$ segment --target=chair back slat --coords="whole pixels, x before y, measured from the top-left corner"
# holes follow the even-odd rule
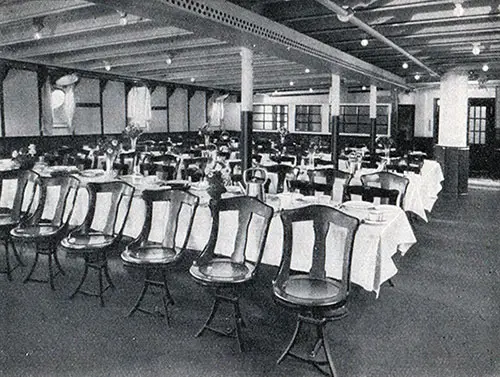
[[[250,230],[253,236],[257,235],[258,238],[251,244],[256,246],[255,254],[252,262],[256,267],[260,264],[266,241],[269,227],[273,213],[273,208],[262,202],[256,198],[247,196],[238,196],[209,202],[212,213],[212,227],[209,240],[198,260],[201,262],[209,260],[215,256],[219,231],[221,213],[233,211],[238,213],[238,226],[235,235],[234,248],[231,253],[231,259],[237,263],[242,263],[248,261],[248,256],[251,250],[248,240],[249,240]]]
[[[340,294],[346,297],[349,291],[350,283],[350,270],[354,240],[355,235],[359,226],[359,220],[332,207],[321,205],[312,205],[310,206],[281,211],[281,218],[283,226],[283,246],[281,263],[274,284],[279,285],[284,284],[292,273],[297,273],[292,270],[293,253],[297,253],[302,256],[304,251],[293,245],[294,236],[293,233],[293,226],[298,223],[313,222],[314,242],[311,254],[311,266],[309,270],[299,272],[306,274],[313,279],[323,279],[326,275],[327,253],[335,252],[327,247],[327,240],[330,236],[339,239],[341,250],[338,250],[341,256],[341,277],[337,280],[341,281]],[[342,230],[338,232],[331,232],[332,228],[336,228]]]
[[[89,193],[89,209],[86,217],[84,221],[84,228],[88,231],[91,227],[95,218],[102,215],[101,208],[97,208],[98,202],[98,194],[109,194],[110,205],[105,224],[101,230],[104,234],[113,235],[121,235],[125,226],[134,192],[134,187],[123,181],[113,181],[109,182],[91,182],[86,185]],[[125,211],[119,219],[119,214],[121,209]]]
[[[390,190],[397,190],[399,193],[396,205],[402,206],[409,182],[408,178],[389,172],[383,171],[382,172],[378,172],[367,174],[361,176],[361,181],[364,186],[378,187],[383,189]]]

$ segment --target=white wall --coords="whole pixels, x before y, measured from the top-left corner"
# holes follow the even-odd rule
[[[6,136],[35,136],[40,134],[39,121],[38,92],[37,73],[31,71],[14,69],[10,69],[3,83],[5,126]]]
[[[170,124],[170,131],[173,132],[183,131],[187,131],[187,89],[177,88],[174,92],[170,98],[169,104]]]
[[[104,133],[121,133],[126,125],[125,113],[125,87],[124,83],[118,82],[108,81],[103,94],[103,115]]]
[[[203,91],[197,91],[192,97],[190,101],[190,115],[189,113],[190,125],[191,131],[196,131],[206,123],[206,93]]]

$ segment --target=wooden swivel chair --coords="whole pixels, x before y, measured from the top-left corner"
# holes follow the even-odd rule
[[[350,271],[354,238],[359,225],[359,220],[328,206],[314,205],[295,209],[281,211],[281,218],[283,225],[283,250],[281,262],[277,275],[273,283],[273,291],[275,299],[278,303],[298,314],[295,331],[290,342],[278,360],[278,364],[282,362],[287,355],[311,364],[324,374],[335,376],[336,372],[330,350],[326,328],[328,322],[342,318],[347,315],[347,303],[350,285]],[[304,250],[294,249],[293,240],[293,224],[302,223],[306,221],[312,222],[312,230],[314,234],[314,244],[310,254],[311,260],[309,271],[296,271],[292,270],[293,261],[296,253],[303,257]],[[314,326],[316,330],[317,339],[312,348],[311,356],[303,356],[293,351],[303,324]],[[332,248],[327,246],[327,236],[332,229],[339,245],[334,251],[339,257],[331,256]],[[334,262],[343,264],[335,271],[341,271],[340,276],[332,277],[328,272]],[[326,360],[318,360],[317,356],[322,347]],[[322,365],[326,365],[326,371],[323,369]]]
[[[200,336],[206,329],[225,336],[236,337],[240,351],[244,350],[241,335],[241,328],[244,324],[239,307],[240,289],[254,279],[262,257],[273,212],[273,208],[253,197],[239,196],[210,202],[213,220],[209,241],[201,254],[194,262],[189,272],[196,282],[204,286],[215,290],[214,303],[210,315],[201,329],[195,336]],[[221,213],[229,214],[229,210],[238,213],[238,223],[237,230],[230,233],[235,234],[234,247],[229,255],[222,255],[220,250],[228,242],[218,242],[218,236],[221,217]],[[235,323],[232,331],[224,331],[210,326],[219,307],[220,303],[227,303],[233,306]],[[249,252],[254,256],[249,260]],[[253,233],[248,233],[251,228]]]
[[[67,253],[83,257],[85,263],[83,275],[77,287],[69,298],[73,298],[79,293],[86,295],[99,297],[101,306],[104,306],[104,292],[109,288],[114,286],[109,275],[107,254],[111,250],[115,249],[121,239],[135,189],[127,183],[122,181],[112,181],[110,182],[92,182],[87,184],[89,196],[88,212],[82,224],[61,241],[61,245]],[[99,287],[97,293],[84,290],[82,288],[86,280],[89,269],[97,270],[98,274]],[[103,276],[107,282],[107,287],[103,286]]]
[[[31,170],[24,171],[22,170],[13,170],[9,171],[0,171],[0,194],[7,194],[8,189],[4,190],[4,186],[8,181],[12,182],[16,181],[16,186],[13,190],[13,200],[6,201],[13,204],[11,207],[0,207],[0,241],[3,243],[5,251],[5,269],[0,271],[0,273],[5,273],[8,280],[12,280],[12,273],[18,266],[25,266],[11,238],[11,230],[20,224],[29,221],[35,210],[36,206],[34,202],[35,196],[39,186],[39,175]],[[14,266],[11,265],[9,249],[9,244],[18,263]]]
[[[54,290],[54,278],[58,273],[65,274],[59,262],[57,254],[57,247],[62,238],[67,235],[70,220],[74,205],[79,184],[79,180],[71,176],[59,176],[57,177],[44,177],[40,178],[40,187],[39,204],[29,223],[21,223],[15,228],[11,230],[11,238],[17,243],[33,244],[35,247],[35,258],[28,274],[24,280],[25,283],[31,281],[49,283],[52,290]],[[48,280],[42,280],[32,277],[37,265],[40,255],[46,255],[48,259]],[[54,261],[58,271],[54,273],[53,266]]]
[[[165,313],[158,313],[164,315],[169,325],[168,304],[174,303],[168,288],[166,276],[167,269],[175,265],[182,257],[186,249],[193,223],[194,218],[199,202],[199,197],[184,191],[176,190],[145,190],[142,195],[146,208],[145,221],[139,236],[122,252],[121,257],[125,266],[146,271],[142,290],[135,304],[128,314],[130,316],[137,311],[149,314],[158,314],[140,306],[150,286],[151,287],[159,287],[162,291],[162,301]],[[160,218],[167,223],[160,241],[153,241],[149,239],[153,221],[157,212],[161,212]],[[179,232],[179,223],[181,212],[183,222],[187,222],[187,226],[183,233]],[[166,207],[168,211],[160,211]],[[161,208],[159,204],[165,204]]]
[[[384,171],[367,174],[363,175],[360,177],[363,186],[377,187],[388,190],[397,190],[399,193],[396,205],[402,207],[404,199],[407,189],[409,182],[409,178],[400,175]]]

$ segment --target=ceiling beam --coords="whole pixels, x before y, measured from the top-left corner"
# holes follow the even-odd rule
[[[39,40],[26,43],[16,48],[12,51],[7,48],[0,49],[0,51],[4,57],[12,59],[20,59],[31,58],[56,52],[68,52],[77,50],[90,49],[114,45],[122,43],[127,43],[160,39],[171,38],[193,34],[191,32],[171,26],[159,26],[153,23],[148,23],[147,25],[139,24],[132,25],[124,31],[123,28],[117,27],[113,30],[109,29],[96,31],[81,35],[77,34],[53,40]]]
[[[36,17],[42,17],[46,16],[83,8],[94,7],[94,4],[86,1],[76,0],[62,0],[40,1],[31,1],[27,0],[23,1],[18,0],[14,2],[6,2],[0,5],[0,25],[9,24],[19,21],[28,19],[32,19]]]
[[[199,0],[194,3],[186,0],[94,0],[93,2],[123,10],[168,25],[173,25],[222,40],[226,41],[236,46],[245,46],[254,50],[273,51],[273,55],[298,62],[328,72],[360,78],[370,77],[373,84],[381,87],[394,86],[404,88],[410,87],[399,77],[372,65],[366,63],[341,51],[233,4],[223,0]]]

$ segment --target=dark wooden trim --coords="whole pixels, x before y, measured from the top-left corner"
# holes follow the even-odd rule
[[[193,96],[195,95],[196,91],[197,90],[193,89],[189,88],[188,90],[187,88],[187,121],[188,131],[191,131],[191,116],[190,111],[191,107],[190,103]]]
[[[331,137],[331,159],[334,169],[338,169],[338,159],[340,146],[339,139],[339,122],[340,118],[339,115],[334,115],[331,119],[332,128]]]
[[[107,85],[108,81],[107,79],[100,79],[99,82],[99,92],[100,110],[101,131],[101,133],[103,136],[105,132],[104,125],[104,115],[103,96],[104,92]]]
[[[172,96],[176,89],[174,86],[167,86],[166,89],[166,96],[167,116],[167,132],[170,133],[170,128],[171,124],[170,119],[170,97]]]
[[[376,166],[376,118],[370,118],[370,150],[371,164],[372,166]]]
[[[86,102],[77,102],[76,105],[76,107],[87,108],[98,108],[102,107],[101,104],[102,103]]]
[[[47,79],[48,79],[48,71],[45,69],[41,68],[37,73],[37,85],[38,105],[39,115],[38,119],[39,123],[39,132],[40,136],[43,136],[43,112],[44,108],[43,103],[44,100],[43,95],[43,88]]]
[[[253,129],[253,111],[241,111],[241,127],[240,148],[240,152],[242,167],[242,171],[244,171],[252,166],[252,143],[253,135],[252,137]]]
[[[168,112],[168,106],[152,106],[151,110],[155,111],[162,110],[167,110]]]
[[[9,71],[10,67],[6,66],[7,65],[0,64],[0,115],[1,133],[1,137],[5,137],[6,134],[5,129],[5,124],[4,91],[4,81]]]

